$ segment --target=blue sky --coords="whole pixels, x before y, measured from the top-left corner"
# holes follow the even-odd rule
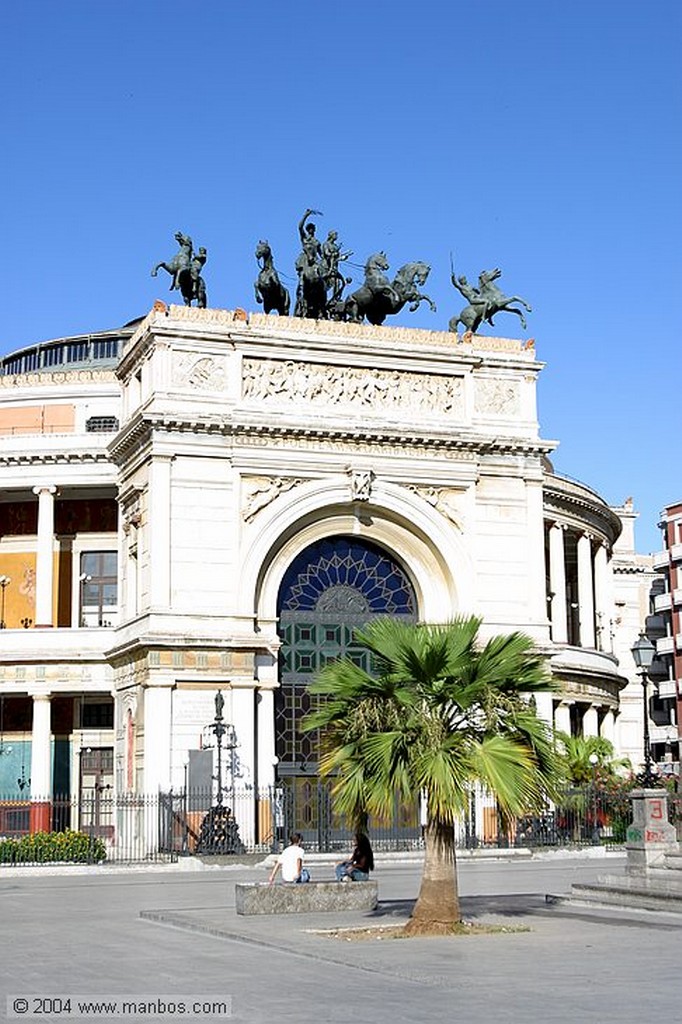
[[[205,272],[210,306],[254,308],[255,243],[267,237],[281,271],[294,278],[298,220],[307,205],[322,211],[318,233],[335,228],[360,265],[373,250],[385,249],[393,270],[418,258],[433,266],[426,290],[438,304],[438,312],[402,313],[393,323],[441,329],[464,304],[449,282],[449,252],[454,251],[457,271],[474,280],[482,268],[501,266],[503,290],[521,295],[533,305],[526,334],[515,317],[498,315],[493,334],[536,338],[538,358],[547,363],[538,386],[542,435],[562,442],[553,459],[558,472],[583,480],[616,505],[631,495],[639,512],[638,548],[645,551],[661,547],[656,522],[662,505],[682,498],[677,459],[682,338],[679,325],[682,146],[680,46],[682,5],[672,0],[575,0],[570,5],[517,0],[344,3],[141,0],[24,0],[3,9],[0,190],[5,238],[1,266],[0,351],[4,353],[39,340],[114,327],[148,311],[156,297],[167,298],[167,277],[150,278],[151,265],[175,252],[173,233],[180,228],[209,250]]]

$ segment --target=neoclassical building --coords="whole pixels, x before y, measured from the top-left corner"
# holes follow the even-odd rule
[[[555,474],[549,457],[556,444],[540,437],[535,390],[542,366],[531,343],[395,327],[375,327],[157,304],[148,316],[117,331],[44,343],[5,357],[0,378],[0,600],[0,797],[31,796],[33,827],[48,824],[52,797],[110,786],[117,792],[163,792],[192,784],[192,753],[204,747],[218,689],[224,695],[226,720],[234,726],[239,782],[255,791],[278,780],[316,777],[316,737],[302,735],[299,723],[308,706],[307,684],[325,662],[342,654],[367,657],[353,642],[354,628],[381,614],[441,622],[460,612],[481,615],[485,635],[522,629],[546,652],[558,690],[538,700],[540,713],[565,732],[604,735],[638,764],[641,759],[641,703],[626,698],[638,686],[628,650],[645,618],[654,571],[634,550],[632,504],[613,509],[588,486]]]

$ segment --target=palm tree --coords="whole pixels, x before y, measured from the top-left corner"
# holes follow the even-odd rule
[[[482,645],[477,640],[480,618],[462,616],[444,625],[414,625],[395,619],[378,619],[355,635],[372,653],[372,675],[347,659],[328,664],[309,690],[322,698],[318,709],[308,715],[304,728],[322,730],[321,774],[334,777],[334,793],[339,810],[357,820],[365,812],[389,814],[396,794],[405,801],[423,793],[427,815],[424,870],[418,899],[406,933],[444,933],[460,920],[454,841],[454,821],[466,811],[472,784],[480,780],[496,797],[502,814],[509,817],[538,808],[557,777],[557,759],[550,732],[525,695],[551,687],[542,660],[529,637],[519,633],[493,637]]]
[[[558,742],[560,760],[568,782],[573,785],[585,785],[593,782],[596,774],[601,778],[607,777],[614,778],[624,770],[631,770],[631,764],[628,758],[617,758],[612,744],[607,738],[596,736],[572,736],[563,732],[557,732],[556,737]]]

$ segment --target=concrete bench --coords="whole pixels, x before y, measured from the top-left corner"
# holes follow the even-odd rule
[[[327,881],[299,884],[284,883],[271,885],[267,883],[236,884],[236,910],[238,915],[282,914],[289,913],[314,913],[344,911],[365,911],[375,909],[378,903],[378,892],[377,883],[372,881],[343,883]]]

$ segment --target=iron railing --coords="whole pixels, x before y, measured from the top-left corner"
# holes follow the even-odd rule
[[[348,849],[353,824],[335,809],[330,785],[317,779],[296,778],[262,789],[230,787],[219,804],[212,790],[185,790],[151,794],[117,793],[110,788],[90,790],[78,796],[52,796],[43,800],[0,796],[0,863],[40,863],[57,860],[124,863],[161,862],[185,857],[266,853],[281,849],[292,832],[300,832],[308,851],[331,852]],[[507,821],[484,793],[473,794],[469,811],[456,825],[456,844],[461,848],[496,847],[551,847],[623,843],[631,819],[628,799],[618,801],[591,786],[567,790],[559,801],[539,813]],[[407,803],[396,800],[386,818],[369,817],[367,828],[375,851],[420,850],[423,845],[422,813],[418,799]],[[671,800],[671,820],[679,819],[681,808]],[[40,842],[28,837],[42,834]]]

